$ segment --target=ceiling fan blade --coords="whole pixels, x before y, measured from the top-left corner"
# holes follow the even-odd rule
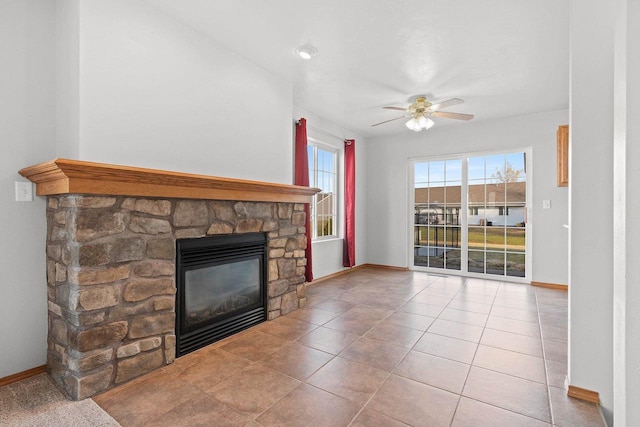
[[[452,119],[463,120],[467,121],[472,119],[475,115],[469,114],[458,113],[448,112],[435,111],[429,114],[436,117],[440,117]]]
[[[435,104],[431,105],[428,110],[436,111],[440,109],[445,108],[452,106],[457,105],[464,103],[464,100],[463,100],[459,98],[454,98]]]
[[[405,108],[389,106],[386,106],[382,108],[387,109],[402,111],[406,111],[407,109]]]
[[[409,115],[405,115],[403,116],[397,117],[392,119],[381,122],[371,125],[372,127],[387,123],[393,121],[408,117],[410,117]]]

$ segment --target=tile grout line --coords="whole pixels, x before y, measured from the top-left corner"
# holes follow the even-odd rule
[[[539,304],[537,291],[534,290],[537,312],[538,320],[538,324],[540,331],[540,339],[543,355],[545,373],[546,383],[547,381],[546,388],[548,402],[548,406],[552,425],[555,425],[555,417],[552,404],[551,397],[551,392],[549,386],[549,374],[547,366],[546,350],[543,337],[542,326],[540,318],[540,304]]]
[[[493,308],[493,303],[499,290],[502,285],[499,285],[494,295],[490,310],[486,321],[481,334],[475,350],[473,358],[471,360],[470,366],[466,376],[461,390],[459,396],[458,402],[454,411],[450,424],[450,426],[452,425],[454,420],[461,400],[463,396],[463,393],[467,383],[474,362],[486,327],[491,311]],[[467,286],[467,279],[465,279],[464,286]]]

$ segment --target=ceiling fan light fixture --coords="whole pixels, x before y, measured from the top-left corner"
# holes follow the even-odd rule
[[[304,45],[299,47],[298,47],[295,51],[297,55],[303,59],[308,60],[315,56],[317,54],[317,50],[314,46],[310,45]]]
[[[414,117],[405,123],[406,127],[413,131],[418,132],[424,129],[428,129],[432,127],[434,123],[431,119],[424,116],[425,115],[419,115],[421,116]]]
[[[411,130],[417,132],[421,131],[423,129],[422,128],[419,124],[418,120],[415,118],[411,118],[410,120],[405,123],[406,127]]]
[[[425,122],[423,126],[423,129],[429,129],[435,125],[434,121],[429,118],[425,118]]]

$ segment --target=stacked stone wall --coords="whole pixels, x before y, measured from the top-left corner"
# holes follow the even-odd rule
[[[52,377],[74,399],[83,399],[173,362],[175,355],[175,241],[179,238],[195,238],[219,234],[266,232],[268,244],[268,319],[271,320],[305,305],[305,223],[306,219],[302,204],[257,202],[245,202],[67,195],[47,198],[47,270],[49,323],[47,367]]]

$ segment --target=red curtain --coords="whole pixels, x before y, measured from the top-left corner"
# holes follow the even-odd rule
[[[305,186],[309,187],[308,155],[307,152],[307,140],[306,119],[302,118],[296,123],[295,146],[295,185]],[[306,216],[306,231],[307,243],[305,253],[307,263],[305,273],[306,282],[310,282],[313,280],[312,267],[311,222],[309,205],[307,202],[304,209]]]
[[[345,186],[344,190],[345,198],[345,229],[343,249],[343,267],[353,267],[355,264],[355,140],[345,140],[344,160],[345,168]]]

